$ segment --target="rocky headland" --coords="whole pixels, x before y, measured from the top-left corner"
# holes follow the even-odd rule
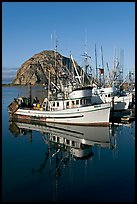
[[[54,81],[55,78],[57,73],[58,73],[58,77],[66,70],[69,72],[71,72],[72,66],[72,60],[69,58],[63,56],[59,53],[51,50],[46,50],[36,54],[23,63],[17,72],[12,82],[12,85],[26,85],[31,83],[32,85],[43,84],[48,84],[49,72],[50,70],[50,75],[51,81]],[[77,68],[78,72],[80,72],[80,67],[74,59],[75,65]]]

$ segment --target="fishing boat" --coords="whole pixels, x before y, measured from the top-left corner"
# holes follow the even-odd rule
[[[113,86],[111,87],[104,87],[96,89],[93,90],[93,94],[95,94],[96,96],[96,94],[100,96],[101,100],[105,103],[108,102],[106,103],[110,102],[111,104],[111,109],[113,109],[113,111],[121,111],[126,110],[128,109],[133,97],[132,98],[132,93],[125,93],[127,92],[117,90],[115,86],[114,88]]]
[[[30,98],[22,97],[16,99],[8,106],[8,110],[11,118],[24,119],[24,120],[39,121],[57,123],[65,124],[78,125],[109,125],[110,109],[110,103],[103,103],[97,104],[95,98],[93,97],[92,99],[92,88],[90,87],[82,87],[84,88],[76,89],[69,94],[67,98],[60,98],[52,99],[45,98],[40,106],[40,104],[37,104],[37,106],[30,105]]]

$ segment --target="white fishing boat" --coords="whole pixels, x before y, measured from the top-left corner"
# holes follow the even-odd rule
[[[132,94],[130,93],[120,92],[115,88],[117,87],[106,87],[104,88],[105,87],[98,89],[93,89],[93,92],[96,96],[96,94],[100,96],[101,100],[105,103],[106,103],[110,102],[111,104],[111,109],[113,108],[114,111],[118,111],[127,110],[129,106],[129,105],[132,101]]]
[[[35,106],[30,108],[24,105],[26,98],[21,97],[17,99],[12,103],[8,106],[8,109],[11,117],[14,118],[29,120],[34,121],[36,120],[39,121],[57,123],[65,124],[78,125],[109,125],[110,109],[110,103],[108,103],[96,104],[94,99],[92,99],[92,88],[90,87],[85,87],[83,88],[77,89],[70,93],[68,97],[64,99],[63,98],[51,99],[45,98],[42,104],[36,107]]]

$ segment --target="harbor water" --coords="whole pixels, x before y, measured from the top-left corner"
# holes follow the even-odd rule
[[[2,88],[2,198],[3,202],[50,202],[54,201],[59,202],[131,202],[135,201],[135,121],[127,124],[112,124],[108,127],[94,127],[58,126],[51,124],[45,124],[16,121],[10,121],[8,110],[8,105],[16,98],[20,96],[29,96],[29,91],[27,86],[8,87],[4,86]],[[41,101],[47,94],[45,90],[38,86],[32,88],[32,97],[37,96]]]

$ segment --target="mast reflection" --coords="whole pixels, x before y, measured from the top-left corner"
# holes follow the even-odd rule
[[[103,148],[108,148],[111,150],[115,149],[116,147],[115,126],[105,127],[73,126],[54,124],[50,123],[44,124],[36,122],[30,123],[24,121],[14,120],[10,121],[9,129],[15,137],[24,136],[22,137],[29,135],[30,143],[33,143],[33,139],[36,133],[36,131],[40,132],[43,140],[46,145],[46,151],[43,159],[38,167],[32,167],[32,174],[40,174],[44,173],[44,171],[48,166],[48,171],[46,171],[48,175],[50,175],[51,182],[53,186],[52,192],[53,200],[57,201],[58,194],[59,182],[59,178],[64,175],[64,171],[68,166],[70,175],[70,180],[73,184],[73,175],[72,162],[78,161],[82,160],[84,162],[85,170],[85,182],[87,182],[87,164],[88,160],[92,160],[92,156],[93,158],[95,153],[93,147],[95,146]]]
[[[100,149],[105,148],[109,149],[112,153],[112,158],[116,154],[118,149],[116,140],[120,129],[118,125],[111,124],[109,127],[73,126],[55,124],[49,123],[43,124],[40,122],[29,122],[13,120],[10,123],[9,128],[12,134],[16,137],[22,137],[29,136],[30,142],[33,143],[34,138],[36,135],[36,131],[41,133],[41,137],[46,146],[44,152],[43,159],[39,162],[38,160],[38,166],[31,167],[32,174],[39,175],[44,175],[44,178],[49,178],[50,182],[51,198],[54,202],[59,200],[60,193],[62,188],[61,183],[64,177],[66,182],[68,182],[69,189],[73,192],[75,192],[74,186],[75,178],[76,174],[82,173],[81,181],[88,185],[88,177],[91,172],[91,168],[94,161],[95,155],[99,153],[100,158]],[[77,167],[80,168],[82,169],[77,169]]]
[[[11,120],[9,128],[15,137],[16,137],[20,135],[27,135],[29,132],[31,144],[33,140],[32,131],[37,131],[41,132],[43,140],[48,146],[48,150],[45,155],[45,158],[39,169],[37,171],[41,174],[43,170],[49,157],[51,159],[55,157],[56,157],[56,169],[58,173],[57,174],[59,175],[58,169],[59,169],[62,162],[64,167],[67,164],[70,159],[81,159],[86,160],[92,157],[93,157],[94,153],[92,147],[95,145],[102,147],[106,147],[110,149],[112,149],[116,148],[115,128],[116,127],[112,125],[108,127],[104,127],[100,126],[96,127],[88,126],[73,126],[56,124],[48,123],[45,125],[41,123],[35,122],[26,123],[25,121],[19,121]],[[32,172],[35,172],[34,168]]]

